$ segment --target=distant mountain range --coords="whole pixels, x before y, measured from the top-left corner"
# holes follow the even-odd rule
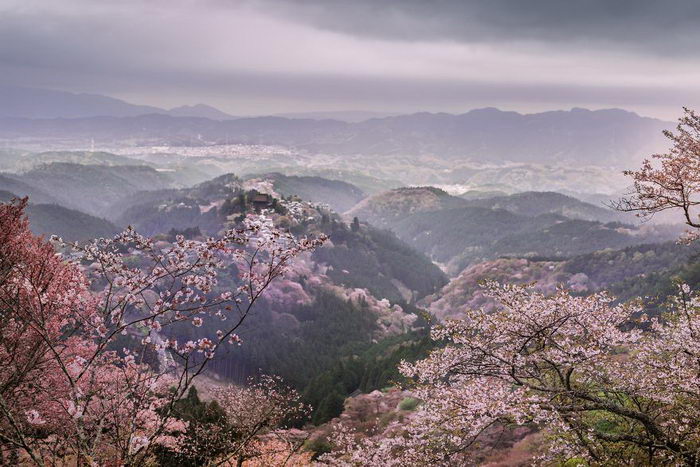
[[[217,120],[225,120],[237,118],[214,107],[205,104],[185,105],[169,109],[146,105],[132,104],[120,99],[97,94],[68,92],[48,89],[0,85],[0,118],[10,117],[15,118],[81,118],[102,116],[121,117],[130,117],[151,114],[161,114],[176,117],[196,117]],[[395,113],[354,110],[344,111],[321,111],[280,113],[274,116],[293,119],[338,120],[346,122],[358,122],[370,119],[398,115]]]
[[[197,117],[221,120],[235,118],[213,107],[203,104],[176,107],[168,110],[152,106],[131,104],[122,100],[97,94],[73,93],[53,90],[12,86],[0,86],[0,117],[23,118],[82,118],[103,116],[120,117],[130,117],[148,114],[160,114],[178,117]]]
[[[387,112],[359,111],[317,111],[313,112],[297,112],[276,114],[275,116],[286,118],[292,118],[311,119],[322,120],[327,119],[338,120],[346,122],[359,122],[375,118],[383,118],[397,115],[397,113]]]
[[[132,117],[99,117],[72,119],[36,119],[0,118],[0,138],[78,139],[110,142],[131,139],[157,144],[186,145],[193,142],[260,144],[277,144],[311,152],[348,155],[413,156],[426,156],[458,161],[468,160],[486,163],[518,162],[548,164],[563,164],[576,167],[589,165],[625,167],[637,166],[641,158],[667,147],[667,142],[660,132],[672,124],[618,110],[598,111],[576,110],[523,115],[494,110],[473,111],[463,115],[419,114],[370,120],[359,123],[349,123],[332,120],[312,120],[265,117],[218,121],[204,118],[178,117],[154,114]]]
[[[589,165],[624,167],[637,166],[642,157],[665,149],[668,145],[661,131],[673,127],[672,123],[645,117],[621,109],[553,111],[531,114],[523,114],[491,108],[477,109],[459,115],[427,112],[350,122],[330,119],[268,117],[234,118],[209,106],[200,105],[167,110],[133,104],[103,96],[21,88],[0,88],[0,138],[87,139],[106,141],[133,139],[141,142],[174,145],[230,143],[281,145],[314,153],[349,155],[413,156],[436,157],[446,160],[497,163],[511,162],[549,164],[579,167]]]

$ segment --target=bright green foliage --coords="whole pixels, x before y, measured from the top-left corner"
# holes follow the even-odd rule
[[[402,410],[408,411],[412,411],[416,409],[420,402],[419,400],[411,397],[405,397],[400,403],[398,407]]]

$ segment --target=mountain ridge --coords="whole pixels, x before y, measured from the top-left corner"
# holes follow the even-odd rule
[[[112,141],[116,139],[132,139],[161,144],[223,144],[227,143],[278,145],[317,154],[437,157],[445,161],[469,161],[485,163],[532,163],[580,166],[592,165],[627,168],[638,165],[642,158],[667,147],[667,141],[661,131],[673,127],[672,123],[645,117],[620,109],[592,110],[577,109],[529,114],[485,108],[458,115],[426,112],[390,117],[376,118],[356,123],[331,120],[293,119],[269,116],[216,120],[199,117],[177,117],[161,114],[151,114],[128,117],[92,117],[69,119],[0,118],[0,137],[11,139],[25,137]]]
[[[15,86],[0,86],[0,101],[4,103],[0,110],[0,118],[86,118],[102,116],[129,117],[151,114],[160,114],[184,117],[203,117],[220,120],[236,118],[211,106],[204,104],[184,105],[168,109],[147,105],[133,104],[123,100],[99,94],[87,93],[75,93],[56,90]]]

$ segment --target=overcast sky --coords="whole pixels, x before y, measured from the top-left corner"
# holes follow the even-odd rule
[[[0,0],[0,83],[104,94],[139,103],[167,107],[204,102],[236,115],[325,110],[368,110],[392,112],[433,111],[461,112],[484,105],[527,112],[549,109],[621,107],[651,116],[676,119],[682,105],[700,108],[700,1],[689,0],[267,0]]]

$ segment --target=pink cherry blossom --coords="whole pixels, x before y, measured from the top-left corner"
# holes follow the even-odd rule
[[[325,239],[299,239],[275,229],[268,219],[249,217],[242,227],[225,232],[222,237],[196,241],[178,237],[173,244],[159,245],[129,229],[111,239],[99,239],[84,245],[54,239],[54,245],[30,233],[24,214],[25,200],[0,205],[0,299],[3,303],[3,323],[0,333],[0,441],[22,451],[22,457],[38,465],[65,463],[68,458],[82,464],[142,464],[158,445],[177,447],[187,426],[171,416],[172,402],[182,397],[225,341],[240,342],[235,331],[241,326],[266,288],[286,271],[294,257],[321,244]],[[231,318],[216,336],[183,343],[161,337],[162,329],[176,322],[190,321],[195,326],[202,325],[205,316],[224,311]],[[237,289],[216,293],[220,275],[232,264],[241,272]],[[122,350],[122,356],[109,349],[114,340],[119,336],[139,336],[140,347]],[[150,348],[160,352],[160,368],[144,363],[144,353]],[[138,253],[139,267],[131,267],[125,260],[126,253]],[[56,254],[55,246],[78,258],[71,263]]]

